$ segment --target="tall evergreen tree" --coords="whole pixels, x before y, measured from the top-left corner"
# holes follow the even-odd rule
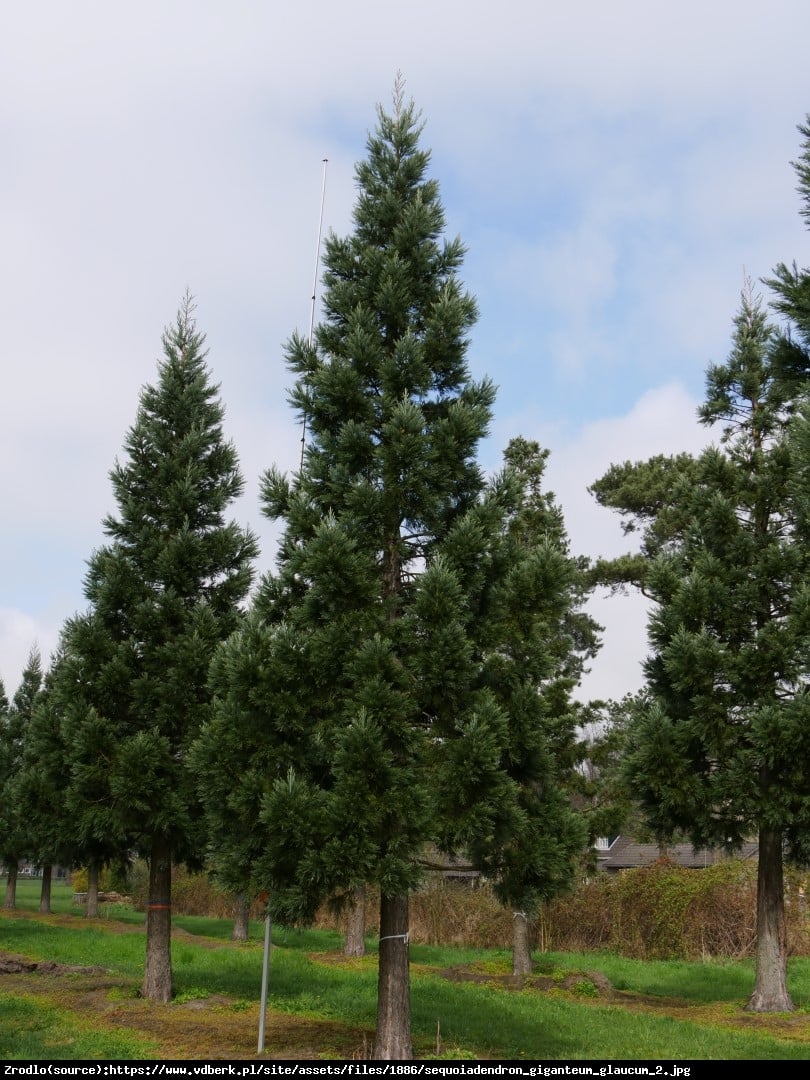
[[[505,465],[517,483],[518,497],[514,510],[504,519],[502,536],[477,595],[471,587],[467,600],[476,604],[474,624],[481,684],[491,694],[507,718],[507,736],[501,766],[518,787],[519,824],[482,831],[471,843],[468,854],[493,883],[498,897],[513,909],[513,972],[517,975],[531,973],[529,929],[542,903],[569,886],[586,844],[584,823],[569,799],[576,754],[578,709],[570,694],[580,680],[586,660],[596,654],[598,627],[581,609],[586,595],[584,561],[572,557],[561,511],[553,495],[542,487],[548,453],[535,442],[515,437],[505,450]],[[463,554],[456,569],[462,580],[465,572]]]
[[[366,159],[357,166],[358,195],[352,235],[326,241],[324,319],[310,342],[293,334],[286,355],[296,377],[290,400],[306,423],[309,440],[300,471],[290,479],[270,469],[262,486],[266,513],[286,522],[276,572],[264,579],[247,625],[224,648],[214,669],[219,714],[203,737],[215,739],[217,725],[225,746],[249,748],[251,758],[236,800],[242,821],[255,820],[253,876],[257,890],[270,887],[272,911],[282,920],[308,920],[323,900],[375,883],[381,891],[377,1024],[373,1055],[386,1060],[411,1057],[407,898],[420,877],[419,858],[427,842],[501,851],[526,820],[519,783],[507,764],[513,746],[508,715],[482,673],[484,592],[504,566],[506,524],[521,504],[521,483],[511,468],[487,485],[474,456],[490,422],[494,386],[471,380],[465,356],[477,306],[457,278],[464,250],[459,240],[443,241],[444,218],[436,182],[427,176],[429,154],[419,146],[420,118],[397,85],[392,113],[380,109]]]
[[[723,424],[722,440],[695,459],[694,470],[675,484],[669,498],[682,524],[677,541],[651,564],[645,583],[655,603],[648,626],[652,652],[645,666],[651,699],[631,724],[627,773],[657,834],[680,828],[697,844],[735,849],[754,832],[759,840],[756,983],[747,1007],[755,1012],[792,1009],[786,983],[787,950],[783,887],[783,854],[804,861],[810,835],[810,699],[806,693],[810,639],[810,565],[805,544],[797,542],[795,501],[791,494],[793,464],[787,432],[798,384],[785,379],[774,359],[773,332],[760,303],[748,289],[744,292],[729,360],[708,370],[706,401],[698,413],[703,424]]]
[[[56,864],[71,864],[77,851],[71,830],[71,818],[65,807],[65,792],[68,780],[67,755],[59,707],[52,692],[61,658],[57,652],[43,680],[42,689],[33,708],[21,760],[16,792],[19,808],[25,820],[32,857],[42,870],[40,912],[50,913],[52,867]]]
[[[786,986],[786,944],[782,863],[784,855],[805,864],[810,856],[808,761],[807,649],[810,626],[807,613],[810,465],[810,412],[807,405],[810,370],[810,271],[780,263],[767,283],[773,291],[772,307],[788,321],[780,332],[769,326],[760,305],[747,290],[735,326],[734,347],[727,363],[709,370],[702,422],[726,424],[722,448],[707,451],[676,478],[666,499],[670,549],[650,570],[651,593],[659,605],[649,626],[655,652],[646,665],[654,701],[639,713],[633,736],[639,749],[628,760],[628,776],[642,779],[642,794],[653,823],[660,831],[679,824],[697,841],[737,846],[746,832],[757,831],[760,844],[757,915],[757,974],[750,1010],[784,1010],[792,1005]],[[796,168],[803,217],[810,223],[810,125],[799,126],[804,142]],[[612,476],[601,494],[633,513]],[[631,489],[644,490],[639,473],[627,466]]]
[[[26,743],[33,713],[41,692],[43,673],[40,653],[36,647],[31,649],[18,687],[8,708],[0,712],[0,861],[5,865],[7,877],[4,907],[12,908],[16,907],[16,888],[19,863],[23,857],[32,855],[32,837],[19,795],[18,788]]]
[[[13,750],[14,744],[8,718],[9,703],[3,682],[0,678],[0,808],[7,807],[11,801],[8,794],[7,787],[10,779],[13,775]],[[9,874],[9,868],[6,863],[4,853],[0,849],[0,862],[6,875],[6,888],[4,900],[4,906],[9,906],[8,901],[10,897],[9,888],[10,881]],[[0,836],[4,835],[9,827],[5,819],[5,813],[0,809]],[[16,887],[16,868],[11,873]],[[1,849],[6,844],[0,844]]]
[[[125,461],[115,463],[111,476],[118,511],[103,522],[110,542],[92,555],[84,584],[90,610],[68,622],[58,683],[71,762],[71,780],[66,797],[85,844],[98,862],[130,848],[146,854],[150,867],[144,996],[165,1002],[171,995],[171,863],[201,857],[200,808],[186,764],[187,750],[209,709],[208,667],[216,646],[234,630],[251,580],[251,562],[257,550],[253,535],[224,518],[229,505],[243,490],[235,449],[222,436],[223,409],[205,361],[204,336],[196,329],[191,299],[186,296],[174,325],[164,332],[158,382],[142,391],[136,420],[125,439]]]

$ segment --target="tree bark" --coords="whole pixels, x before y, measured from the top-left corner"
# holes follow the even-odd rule
[[[14,860],[7,864],[6,869],[7,878],[4,902],[4,908],[9,909],[16,909],[16,891],[18,872],[18,862]]]
[[[142,993],[145,998],[162,1003],[170,1002],[172,995],[171,937],[171,844],[166,836],[153,836],[149,871],[149,890],[146,921],[146,962]]]
[[[383,894],[380,901],[380,933],[378,971],[377,1021],[372,1056],[374,1060],[412,1060],[413,1052],[411,1037],[408,934],[409,906],[408,895],[390,896]]]
[[[352,891],[349,900],[347,916],[346,934],[344,948],[344,954],[349,957],[365,956],[365,888],[361,886]]]
[[[755,989],[745,1008],[753,1012],[780,1012],[793,1011],[794,1005],[787,989],[787,936],[784,899],[782,836],[778,830],[762,828],[759,834],[759,846],[757,888],[757,932]]]
[[[51,914],[52,864],[45,864],[42,868],[42,878],[41,893],[39,907],[39,913]]]
[[[234,917],[234,924],[232,934],[232,941],[247,941],[249,937],[249,929],[250,899],[245,893],[240,893],[235,896]]]
[[[526,912],[513,912],[513,975],[518,976],[530,975],[532,971],[529,925],[528,917]]]
[[[97,862],[91,861],[88,867],[88,875],[85,917],[88,919],[99,917],[99,904],[98,900],[99,888],[99,879],[100,869]]]

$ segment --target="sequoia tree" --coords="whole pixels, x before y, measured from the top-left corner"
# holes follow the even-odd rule
[[[0,809],[0,828],[4,836],[11,827],[11,823],[6,821],[9,810],[14,806],[10,795],[10,785],[15,769],[15,763],[19,755],[19,745],[9,721],[9,704],[4,685],[0,679]],[[4,901],[5,907],[14,907],[16,902],[16,881],[17,867],[16,852],[12,852],[11,860],[6,852],[0,850],[0,854],[6,874],[6,887]]]
[[[787,320],[782,328],[772,327],[749,286],[744,292],[729,360],[708,370],[706,400],[698,415],[706,425],[723,424],[722,440],[680,471],[663,501],[669,509],[669,548],[653,563],[646,581],[656,605],[649,624],[653,653],[646,664],[652,703],[640,711],[631,736],[637,746],[627,765],[655,828],[682,827],[695,841],[735,848],[751,832],[759,836],[756,983],[747,1007],[755,1011],[780,1011],[793,1007],[786,983],[787,950],[782,859],[810,862],[810,702],[807,691],[810,668],[810,412],[810,271],[780,263],[767,283],[773,291],[772,307]],[[802,215],[810,225],[810,125],[799,126],[804,142],[796,168]],[[613,483],[601,494],[627,506]]]
[[[68,760],[62,727],[60,707],[53,690],[60,664],[60,655],[58,651],[52,659],[31,713],[16,785],[16,802],[25,821],[30,853],[42,872],[42,885],[39,911],[50,913],[52,868],[54,864],[71,865],[79,854],[71,828],[72,820],[65,807],[65,792],[69,777]]]
[[[562,513],[553,494],[543,484],[548,452],[526,438],[513,438],[504,453],[505,464],[517,484],[518,500],[505,519],[499,545],[493,545],[488,572],[469,582],[467,602],[477,605],[473,624],[480,681],[502,709],[507,725],[502,767],[518,787],[519,824],[481,830],[467,848],[472,861],[493,883],[498,898],[513,909],[513,974],[520,975],[532,972],[529,931],[541,904],[568,887],[587,844],[582,816],[573,809],[570,792],[578,750],[575,735],[579,711],[570,694],[580,680],[586,660],[596,654],[598,627],[584,611],[586,561],[571,556]],[[456,569],[464,582],[466,560],[462,554]]]
[[[148,858],[150,868],[144,996],[165,1002],[171,995],[171,862],[202,858],[201,811],[186,763],[187,750],[209,709],[208,667],[216,646],[235,629],[250,582],[256,543],[251,534],[225,518],[226,510],[243,489],[235,449],[222,435],[223,409],[205,361],[204,336],[196,330],[192,301],[186,296],[174,325],[165,331],[157,384],[143,389],[135,422],[125,438],[125,456],[110,472],[118,512],[105,518],[104,529],[110,541],[90,558],[84,586],[90,609],[70,621],[65,631],[59,681],[71,769],[67,801],[87,848],[103,861],[124,849],[137,849]]]
[[[31,649],[18,687],[9,706],[0,684],[0,860],[5,865],[7,877],[4,907],[12,908],[16,907],[16,885],[20,858],[33,855],[31,834],[18,790],[21,769],[32,716],[41,693],[43,675],[41,657],[37,648]]]
[[[747,1007],[754,1011],[780,1011],[793,1008],[786,984],[787,949],[783,889],[783,855],[805,861],[810,833],[810,698],[806,692],[810,665],[810,563],[807,546],[797,531],[796,456],[791,449],[790,418],[803,382],[787,375],[776,361],[775,334],[751,288],[744,290],[729,360],[708,369],[706,399],[698,414],[703,424],[723,426],[720,442],[703,452],[672,486],[667,498],[680,523],[668,547],[649,565],[645,586],[654,603],[649,621],[650,656],[645,665],[650,700],[631,723],[626,772],[656,834],[682,829],[696,844],[735,849],[754,833],[759,839],[756,985]]]
[[[285,523],[276,569],[263,580],[246,625],[224,646],[213,670],[219,709],[201,738],[223,743],[221,758],[240,771],[241,787],[227,795],[227,807],[240,823],[234,854],[243,867],[249,860],[253,891],[269,890],[271,910],[280,921],[308,921],[321,903],[375,884],[381,893],[377,1017],[373,1056],[382,1059],[411,1058],[408,895],[420,878],[420,858],[427,844],[501,850],[525,821],[518,780],[509,773],[509,716],[482,674],[484,590],[506,572],[504,534],[521,501],[521,485],[510,467],[487,483],[475,457],[489,424],[495,389],[489,380],[473,381],[465,357],[477,307],[457,277],[464,251],[461,241],[443,239],[444,217],[436,181],[428,177],[429,154],[420,147],[421,118],[398,84],[391,113],[380,108],[365,160],[358,164],[354,231],[346,238],[330,236],[325,244],[324,317],[311,340],[293,333],[286,352],[295,380],[290,399],[306,427],[307,441],[299,472],[288,477],[271,468],[262,482],[265,513]]]

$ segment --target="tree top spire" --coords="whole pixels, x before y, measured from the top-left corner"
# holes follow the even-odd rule
[[[402,113],[404,104],[405,79],[402,70],[398,69],[395,77],[392,98],[395,118],[399,119]]]

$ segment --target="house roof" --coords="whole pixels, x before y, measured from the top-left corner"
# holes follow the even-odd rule
[[[647,866],[659,861],[661,856],[658,844],[639,843],[628,837],[618,836],[608,848],[597,852],[597,865],[599,869],[610,872]],[[670,844],[666,850],[666,856],[673,864],[685,868],[703,868],[721,861],[725,856],[721,849],[695,848],[689,843]],[[758,853],[758,844],[754,842],[746,842],[739,851],[738,856],[745,859],[755,859]]]

